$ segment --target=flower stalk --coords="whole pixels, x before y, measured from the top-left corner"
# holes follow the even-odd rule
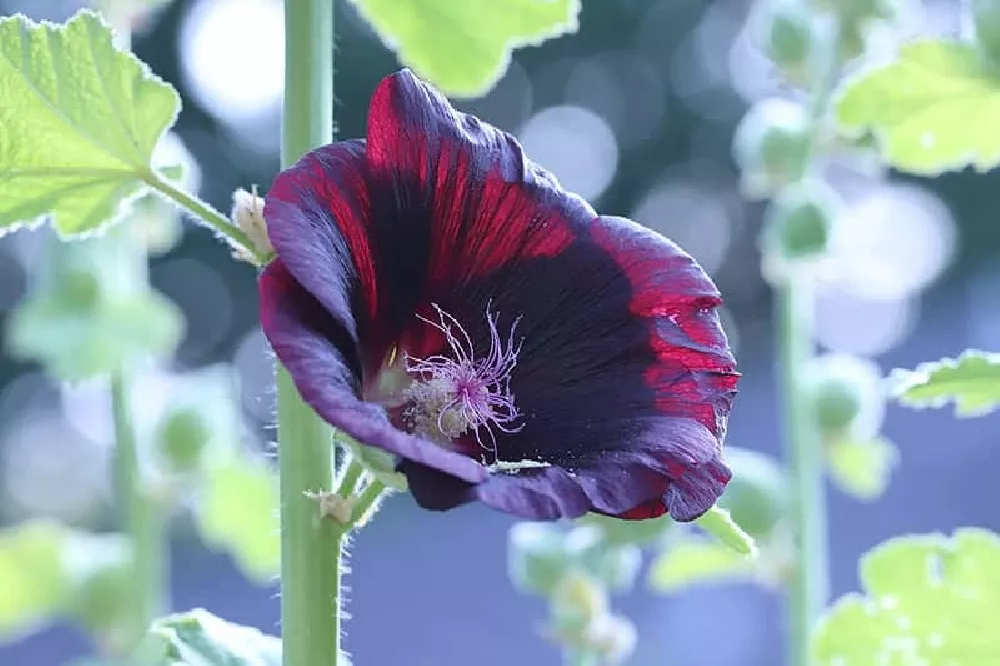
[[[333,481],[334,453],[331,428],[302,400],[288,372],[280,366],[277,372],[279,470],[281,505],[281,614],[284,666],[335,666],[340,663],[340,588],[342,551],[346,529],[332,520],[324,520],[310,493],[329,492]],[[286,54],[286,69],[283,113],[281,158],[283,169],[292,165],[307,151],[332,141],[334,4],[328,0],[286,0],[284,11]]]
[[[811,646],[812,632],[829,599],[828,525],[825,469],[822,453],[822,433],[806,384],[809,363],[814,354],[814,290],[812,270],[808,267],[789,266],[776,295],[776,317],[783,437],[791,484],[792,526],[797,539],[798,554],[789,579],[787,665],[792,666],[811,666],[814,662]],[[822,35],[820,73],[810,99],[810,134],[809,159],[814,159],[819,145],[830,101],[840,74],[840,18],[830,15]]]

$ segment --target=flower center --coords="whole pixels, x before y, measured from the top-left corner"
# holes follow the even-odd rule
[[[522,342],[514,340],[514,331],[519,320],[515,320],[506,339],[501,338],[497,325],[497,315],[487,306],[485,314],[489,332],[489,348],[485,355],[477,355],[470,336],[456,319],[436,305],[432,304],[439,317],[437,322],[418,316],[422,321],[435,328],[443,335],[448,348],[447,352],[422,359],[405,354],[405,371],[413,380],[400,394],[403,426],[411,432],[446,445],[465,435],[474,435],[483,452],[483,462],[487,463],[486,452],[491,453],[494,462],[498,460],[495,430],[513,434],[523,429],[523,424],[516,424],[523,416],[516,406],[514,396],[510,389],[510,375],[516,365]]]

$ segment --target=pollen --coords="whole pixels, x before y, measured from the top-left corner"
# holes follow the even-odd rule
[[[486,453],[492,454],[493,461],[498,460],[496,432],[515,433],[523,429],[523,416],[516,406],[509,382],[523,341],[515,341],[515,330],[519,319],[515,320],[506,338],[501,337],[498,328],[498,315],[487,306],[485,314],[489,334],[488,349],[478,354],[466,329],[450,314],[433,304],[439,321],[417,317],[443,334],[448,349],[442,353],[423,359],[405,355],[405,370],[414,379],[404,392],[403,422],[412,432],[445,445],[460,437],[472,434],[484,451],[483,462],[488,462]]]

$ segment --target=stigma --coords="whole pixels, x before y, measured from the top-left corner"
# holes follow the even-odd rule
[[[404,354],[404,368],[411,381],[400,395],[402,424],[408,431],[447,446],[464,436],[474,436],[482,451],[482,459],[485,464],[498,461],[497,432],[516,433],[524,427],[522,414],[518,409],[510,385],[511,374],[516,366],[523,340],[515,341],[515,329],[520,319],[515,320],[506,336],[502,337],[498,329],[498,315],[486,307],[485,316],[489,335],[488,349],[475,349],[471,337],[459,321],[436,304],[431,304],[438,316],[436,321],[417,315],[420,320],[438,330],[445,340],[446,349],[440,354],[421,359]]]

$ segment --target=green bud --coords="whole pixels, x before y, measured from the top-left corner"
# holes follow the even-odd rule
[[[592,652],[601,656],[601,663],[610,666],[615,666],[626,663],[634,652],[637,642],[637,631],[635,626],[627,617],[613,614],[605,614],[594,619],[587,628],[585,641]]]
[[[520,590],[545,596],[551,593],[559,582],[572,559],[565,546],[565,535],[562,529],[550,523],[522,522],[514,525],[509,533],[508,552],[508,570],[511,581]]]
[[[82,267],[61,271],[60,278],[56,286],[55,298],[58,305],[68,311],[77,312],[89,312],[95,309],[100,301],[102,294],[101,286],[98,275],[93,271]]]
[[[781,70],[792,81],[799,84],[805,83],[809,75],[809,69],[815,43],[814,25],[815,19],[811,11],[799,0],[773,0],[763,4],[763,12],[761,19],[759,41],[764,52]]]
[[[132,648],[129,644],[137,632],[131,599],[136,592],[132,588],[132,552],[130,543],[120,535],[80,535],[65,547],[66,568],[71,587],[67,612],[69,617],[89,632],[96,641],[112,653],[119,653]]]
[[[173,471],[184,473],[195,471],[200,467],[206,450],[212,438],[212,428],[202,411],[192,406],[183,406],[170,413],[160,422],[155,440],[161,455]]]
[[[831,226],[842,208],[840,196],[822,181],[810,179],[795,184],[784,189],[769,206],[764,221],[762,244],[765,253],[789,261],[819,257],[825,253],[829,240]]]
[[[632,588],[638,576],[642,558],[640,548],[633,544],[617,544],[606,541],[603,537],[603,531],[595,525],[578,525],[566,537],[566,550],[572,561],[580,566],[610,590],[624,592]]]
[[[742,171],[742,184],[746,195],[752,198],[766,198],[772,196],[788,184],[801,178],[806,170],[810,147],[810,125],[808,111],[799,104],[787,100],[772,98],[758,103],[749,110],[740,122],[735,133],[733,148],[734,159]]]
[[[762,539],[770,535],[775,526],[788,514],[789,500],[787,475],[778,462],[768,455],[756,451],[734,447],[726,447],[726,459],[733,472],[733,477],[718,503],[720,507],[729,510],[734,521],[755,539]]]
[[[813,359],[808,374],[808,388],[816,417],[825,436],[829,439],[836,439],[848,436],[855,438],[873,437],[878,431],[884,416],[885,399],[882,387],[882,375],[877,365],[868,360],[844,354],[831,354]]]
[[[570,569],[565,571],[550,595],[551,616],[556,632],[563,636],[578,636],[597,618],[608,615],[609,609],[609,601],[606,589],[596,578],[579,569]]]

